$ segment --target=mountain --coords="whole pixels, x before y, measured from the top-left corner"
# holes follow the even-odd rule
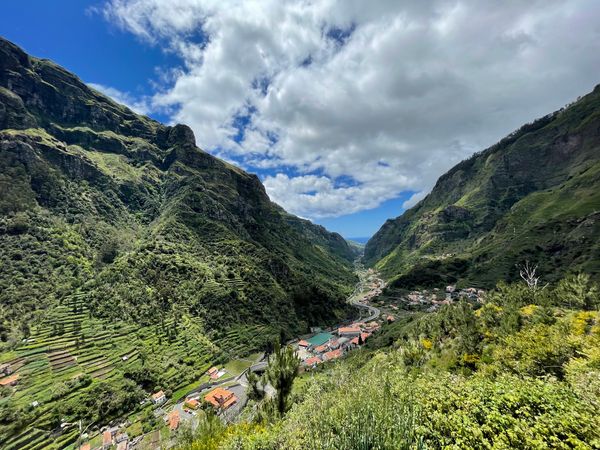
[[[152,362],[153,379],[136,380],[139,386],[173,388],[197,378],[211,363],[260,349],[280,335],[285,338],[307,330],[309,326],[330,324],[352,313],[345,300],[355,281],[351,263],[355,254],[341,236],[290,214],[271,202],[258,178],[197,148],[192,130],[184,125],[167,126],[135,113],[87,86],[72,74],[48,60],[33,58],[11,43],[0,39],[0,260],[0,363],[8,362],[19,368],[25,389],[16,388],[11,411],[19,411],[34,400],[43,405],[48,428],[51,422],[50,407],[58,398],[66,404],[72,396],[82,402],[81,386],[71,386],[71,378],[84,375],[118,384]],[[19,427],[31,417],[16,422],[0,412],[0,426]],[[69,384],[64,394],[55,394],[55,383]]]
[[[380,270],[396,287],[405,288],[454,282],[491,288],[498,280],[513,280],[519,277],[516,265],[529,261],[539,265],[538,272],[548,281],[556,280],[566,271],[585,271],[598,278],[600,271],[600,85],[590,93],[562,109],[524,126],[491,147],[458,164],[440,178],[429,195],[398,218],[388,220],[366,245],[365,261]]]
[[[220,328],[239,321],[275,322],[301,330],[300,323],[325,321],[344,311],[344,290],[353,279],[348,264],[354,254],[342,237],[287,213],[270,201],[259,179],[196,148],[192,130],[183,124],[170,127],[136,114],[85,85],[73,75],[49,61],[32,58],[4,39],[0,44],[0,184],[3,194],[0,203],[3,257],[0,302],[24,313],[47,306],[76,292],[87,295],[92,312],[103,316],[126,317],[149,324],[157,314],[180,306],[201,316],[209,328]]]

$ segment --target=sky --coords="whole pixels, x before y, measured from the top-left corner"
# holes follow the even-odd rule
[[[427,195],[440,175],[460,161],[489,146],[518,127],[559,108],[592,90],[600,81],[600,3],[596,0],[430,0],[365,0],[244,0],[66,0],[44,1],[22,0],[0,3],[0,34],[36,56],[51,59],[78,75],[85,82],[135,110],[169,124],[184,123],[193,128],[199,147],[259,175],[272,199],[294,214],[310,219],[349,238],[370,236],[389,218],[395,217]]]

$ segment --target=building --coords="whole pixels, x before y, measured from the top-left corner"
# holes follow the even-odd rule
[[[342,349],[336,349],[338,350],[333,350],[328,352],[323,355],[323,361],[329,361],[335,359],[337,359],[341,357],[343,353]]]
[[[309,358],[303,362],[304,365],[308,367],[312,367],[314,368],[317,364],[322,363],[322,361],[319,356],[315,356],[310,358]]]
[[[186,407],[190,409],[195,410],[200,406],[199,401],[196,399],[186,399],[184,405]]]
[[[380,329],[380,326],[377,322],[373,321],[367,324],[365,328],[366,331],[372,332],[376,331]]]
[[[386,319],[388,323],[391,323],[395,321],[395,320],[394,316],[390,315],[388,315]]]
[[[112,434],[110,430],[107,430],[103,432],[102,439],[102,448],[105,450],[109,449],[112,445]]]
[[[340,337],[337,341],[338,345],[342,347],[350,341],[350,338],[346,337]]]
[[[166,401],[166,397],[163,391],[161,390],[157,392],[153,394],[152,393],[151,399],[152,397],[152,401],[155,405],[159,405],[162,404]]]
[[[169,426],[170,431],[174,431],[178,429],[180,421],[180,414],[178,410],[174,410],[169,413],[167,421]]]
[[[329,348],[327,344],[323,344],[323,345],[318,346],[314,348],[314,352],[319,354],[322,353],[323,353],[329,350]]]
[[[83,444],[79,447],[79,450],[90,450],[91,448],[91,444],[88,442],[87,442]]]
[[[129,441],[123,441],[119,443],[118,442],[116,449],[117,450],[128,450],[129,447],[128,442]]]
[[[18,384],[19,378],[19,374],[13,374],[6,377],[0,379],[0,386],[14,386]]]
[[[322,345],[328,342],[335,337],[331,333],[322,332],[306,340],[312,347],[317,347]]]
[[[360,335],[361,331],[360,327],[352,326],[350,327],[340,327],[338,330],[338,334],[339,336],[343,336],[352,337]]]
[[[204,400],[209,403],[214,407],[218,409],[226,410],[238,401],[237,397],[232,392],[220,387],[218,387],[212,391],[204,397]]]
[[[298,346],[301,347],[307,348],[310,347],[310,343],[308,341],[304,340],[300,340],[298,343]]]
[[[328,343],[330,349],[336,349],[340,347],[341,345],[339,341],[340,340],[334,340],[330,342],[329,341],[329,345]]]

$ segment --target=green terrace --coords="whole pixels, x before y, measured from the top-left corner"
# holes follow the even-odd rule
[[[52,433],[57,424],[53,412],[55,405],[78,397],[97,382],[119,382],[126,372],[139,368],[148,360],[148,365],[158,364],[165,386],[172,390],[174,399],[180,398],[207,379],[204,373],[217,360],[224,362],[230,360],[225,366],[226,371],[235,377],[252,363],[242,360],[232,359],[248,355],[252,349],[260,350],[266,340],[275,338],[275,334],[269,327],[262,325],[245,325],[233,328],[210,340],[196,321],[184,315],[176,323],[173,318],[166,318],[162,324],[140,328],[124,322],[109,323],[91,317],[82,296],[74,294],[69,300],[49,312],[46,319],[32,326],[27,340],[14,351],[3,353],[1,363],[9,363],[19,379],[8,395],[0,398],[0,405],[11,403],[13,408],[24,408],[34,414],[33,426],[27,426],[20,430],[6,426],[0,429],[0,447],[7,450],[20,449],[62,448],[77,439],[78,433],[74,428],[54,437]],[[87,377],[91,382],[79,382]],[[74,418],[60,417],[69,421]]]

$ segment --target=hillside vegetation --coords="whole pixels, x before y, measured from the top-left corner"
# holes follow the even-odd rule
[[[344,301],[354,282],[351,263],[355,253],[340,236],[290,214],[270,201],[259,179],[198,149],[191,129],[184,125],[168,126],[136,114],[83,84],[78,78],[49,61],[31,57],[12,44],[0,38],[0,322],[0,363],[10,363],[21,377],[17,387],[4,391],[0,401],[0,448],[45,448],[51,445],[50,433],[61,421],[85,420],[100,424],[129,410],[156,388],[173,390],[198,379],[209,364],[260,349],[268,342],[306,331],[310,325],[323,325],[345,318],[351,311]],[[59,437],[67,443],[74,435]]]
[[[488,295],[485,304],[456,303],[431,314],[415,315],[384,327],[380,340],[373,340],[371,346],[306,378],[295,392],[295,403],[285,417],[255,422],[249,421],[226,427],[200,427],[195,440],[181,447],[195,449],[556,449],[600,449],[600,300],[598,288],[584,275],[566,277],[552,288],[530,289],[524,285],[501,285]],[[382,340],[393,344],[378,347]]]
[[[458,282],[463,285],[491,287],[500,279],[513,280],[519,278],[515,264],[528,260],[537,263],[550,280],[556,280],[570,270],[582,270],[598,278],[600,271],[600,85],[592,92],[565,108],[524,126],[495,145],[457,165],[439,179],[429,195],[398,218],[388,220],[366,245],[365,259],[391,280],[391,287],[408,288]]]

